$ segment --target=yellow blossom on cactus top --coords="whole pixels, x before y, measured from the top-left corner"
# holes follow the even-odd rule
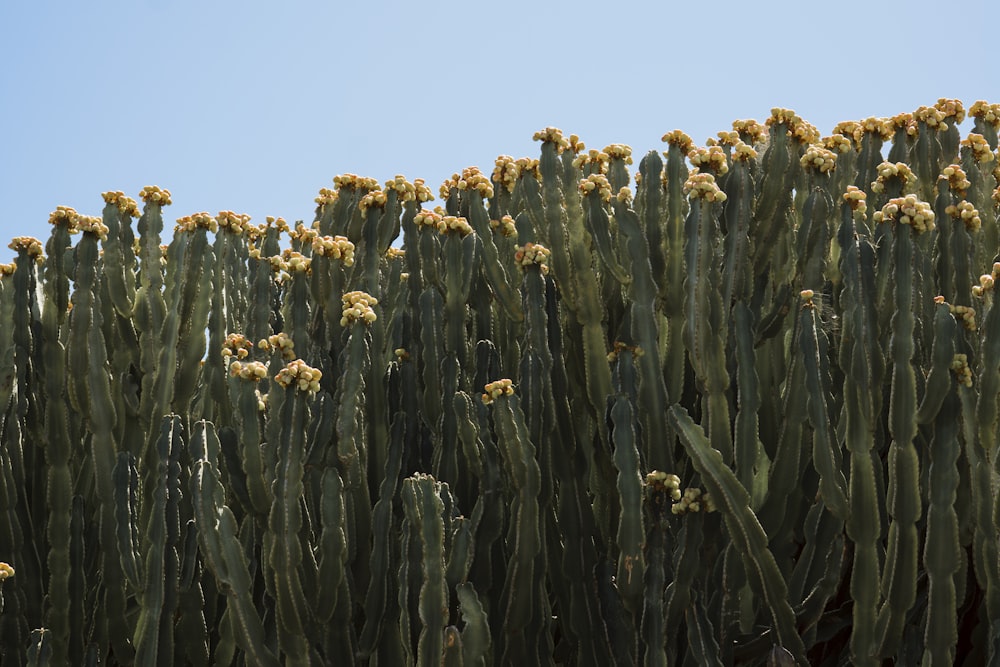
[[[287,359],[291,359],[295,357],[293,339],[284,332],[280,332],[277,334],[272,335],[265,339],[261,339],[257,344],[258,348],[267,351],[273,351],[280,352],[283,358]]]
[[[494,382],[489,383],[484,386],[484,392],[481,397],[484,404],[489,405],[497,399],[504,395],[509,396],[514,394],[514,387],[511,379],[501,379]]]
[[[911,194],[904,197],[893,198],[879,211],[875,212],[873,218],[874,222],[895,222],[899,224],[910,225],[917,234],[934,230],[934,212],[928,203],[918,199],[916,195]]]
[[[960,142],[961,147],[965,149],[971,150],[974,159],[980,163],[986,163],[994,160],[994,155],[987,141],[981,134],[973,133],[969,133],[966,138]]]
[[[680,499],[682,494],[680,490],[681,480],[677,475],[664,472],[663,471],[653,470],[645,476],[645,484],[654,492],[663,492],[669,495],[672,500],[676,501]]]
[[[514,219],[509,215],[505,215],[499,220],[491,220],[490,223],[492,229],[499,230],[504,237],[512,237],[516,235],[516,227]]]
[[[684,184],[683,189],[684,193],[692,198],[701,199],[711,202],[722,202],[727,199],[727,195],[719,189],[712,174],[708,173],[701,173],[696,170],[694,170]]]
[[[721,146],[710,146],[706,148],[695,148],[688,152],[688,158],[693,166],[702,172],[709,172],[716,176],[720,176],[728,173],[728,167],[727,156],[724,150]]]
[[[235,234],[241,234],[247,231],[251,228],[250,221],[252,216],[245,214],[238,214],[229,210],[220,211],[216,217],[216,222],[219,227]]]
[[[703,493],[700,488],[692,487],[688,487],[683,493],[678,502],[672,505],[671,510],[673,514],[680,515],[702,511],[706,512],[713,512],[717,509],[709,493]]]
[[[594,173],[607,174],[610,162],[610,154],[592,148],[589,152],[578,154],[572,163],[574,167],[581,169],[589,173]]]
[[[48,222],[53,225],[66,225],[71,233],[77,232],[76,223],[80,216],[74,208],[65,206],[57,206],[55,211],[51,212],[49,216]]]
[[[855,186],[848,186],[843,196],[843,200],[850,206],[853,211],[862,215],[866,212],[866,193]]]
[[[126,196],[124,192],[120,191],[108,191],[101,194],[106,203],[114,205],[122,212],[132,217],[139,217],[139,212],[137,202],[133,199]]]
[[[821,146],[835,153],[844,154],[851,152],[854,148],[854,144],[853,139],[841,134],[835,134],[830,136],[822,138],[820,142]]]
[[[345,327],[355,322],[361,321],[367,324],[375,322],[377,318],[376,313],[371,307],[379,303],[376,298],[362,291],[354,291],[343,294],[342,298],[343,308],[340,326]]]
[[[897,178],[902,180],[902,192],[908,192],[916,184],[917,180],[915,175],[907,164],[900,162],[895,164],[890,162],[884,161],[877,168],[877,180],[871,184],[873,192],[879,193],[883,192],[885,188],[885,184],[891,179]]]
[[[225,340],[221,352],[222,356],[228,358],[235,356],[238,359],[242,360],[248,356],[253,347],[253,343],[243,335],[238,333],[229,333]]]
[[[763,142],[767,135],[767,128],[754,119],[741,119],[732,122],[732,129],[738,133],[742,141],[750,145],[755,145]]]
[[[923,122],[929,127],[939,130],[947,129],[947,125],[943,122],[947,116],[942,110],[936,107],[920,106],[913,114],[913,119],[917,122]]]
[[[939,179],[940,180],[946,181],[946,186],[960,196],[964,196],[965,192],[971,187],[971,182],[968,180],[965,172],[959,164],[951,164],[943,169]]]
[[[869,117],[859,122],[859,126],[854,135],[855,142],[860,145],[865,134],[869,134],[878,135],[881,140],[884,141],[892,137],[894,127],[890,119],[881,117]]]
[[[0,562],[0,582],[10,577],[14,576],[15,572],[14,568],[6,562]]]
[[[972,331],[976,330],[975,316],[977,312],[972,307],[957,305],[953,305],[949,304],[949,309],[952,315],[956,317],[966,330]],[[978,285],[973,287],[972,291],[974,296],[981,296],[981,288],[979,289],[980,294],[976,294]]]
[[[383,208],[388,200],[385,192],[381,190],[372,190],[365,194],[361,199],[359,203],[359,208],[363,215],[367,213],[368,209],[375,207],[376,208]]]
[[[973,374],[968,362],[966,354],[955,354],[950,367],[955,376],[958,383],[966,387],[972,387],[973,381]]]
[[[314,200],[320,207],[334,204],[339,198],[338,192],[339,191],[325,187],[320,188],[318,196]]]
[[[43,253],[43,247],[41,241],[33,237],[27,236],[19,236],[12,239],[7,247],[20,253],[23,252],[30,257],[34,257],[37,261],[41,260]]]
[[[978,211],[972,203],[963,199],[957,205],[950,205],[946,207],[945,212],[953,218],[962,220],[969,232],[974,232],[980,229],[982,222]]]
[[[440,188],[440,195],[442,199],[447,199],[450,194],[452,189],[456,189],[460,191],[474,191],[479,193],[482,198],[490,198],[494,195],[493,184],[478,168],[478,167],[466,167],[461,174],[453,174],[451,178],[445,181]]]
[[[963,103],[959,99],[939,98],[934,107],[944,115],[944,118],[953,118],[955,124],[959,124],[963,122],[965,118],[965,111]]]
[[[584,142],[580,140],[579,136],[575,134],[571,134],[568,140],[568,148],[573,152],[578,154],[583,151],[586,147]]]
[[[818,129],[797,115],[793,110],[780,108],[776,107],[771,110],[771,115],[764,124],[769,128],[779,124],[784,124],[789,134],[795,139],[801,143],[806,144],[812,144],[818,142],[820,135]]]
[[[893,133],[900,130],[904,130],[911,135],[916,133],[916,125],[912,113],[904,112],[893,116],[888,119],[888,124]]]
[[[378,189],[378,181],[370,177],[363,177],[350,173],[335,176],[333,180],[336,189],[371,191]]]
[[[570,147],[570,143],[563,135],[560,129],[551,126],[537,132],[533,136],[533,141],[540,141],[544,143],[551,143],[555,145],[560,154],[563,150]]]
[[[844,137],[853,142],[855,142],[859,137],[862,130],[862,125],[857,121],[843,121],[835,124],[833,131],[833,135],[839,135]],[[827,141],[824,138],[824,143]]]
[[[512,156],[506,155],[501,155],[496,158],[494,168],[492,174],[492,179],[494,183],[501,184],[509,192],[513,192],[520,171],[517,162]]]
[[[989,103],[983,100],[978,100],[969,108],[969,115],[980,120],[985,123],[991,124],[996,128],[1000,128],[1000,103],[994,104]]]
[[[543,275],[547,274],[549,269],[548,262],[551,255],[551,251],[542,245],[529,242],[521,246],[517,246],[514,258],[516,263],[523,268],[532,265],[538,265]]]
[[[288,363],[275,377],[276,382],[284,388],[293,387],[297,390],[314,394],[320,390],[320,382],[323,373],[318,369],[309,366],[302,359],[295,359]]]
[[[820,173],[828,173],[834,170],[836,165],[837,154],[829,150],[818,144],[811,144],[800,159],[800,165],[809,172],[811,170]]]
[[[219,228],[216,219],[206,212],[200,212],[189,216],[184,216],[176,220],[175,233],[186,232],[192,232],[200,228],[205,229],[214,233]]]
[[[107,241],[109,229],[103,222],[102,218],[95,216],[79,216],[76,221],[76,229],[81,232],[94,234],[102,241]]]
[[[749,162],[755,160],[758,154],[754,148],[748,144],[738,140],[733,146],[732,153],[732,159],[735,161],[740,161]]]
[[[261,226],[261,231],[264,235],[269,228],[276,228],[279,232],[288,233],[290,230],[289,226],[286,220],[282,217],[266,216],[264,225]]]
[[[229,372],[231,376],[255,382],[259,381],[267,376],[267,367],[264,363],[257,361],[253,361],[244,363],[240,361],[232,361],[229,365]]]
[[[155,203],[164,206],[171,204],[171,194],[169,190],[159,188],[158,186],[144,186],[140,192],[140,198],[147,204]]]
[[[290,274],[294,274],[298,273],[305,274],[309,272],[311,268],[311,259],[296,251],[289,249],[285,249],[282,254],[282,258],[285,264],[284,269]]]
[[[684,155],[688,154],[693,146],[693,142],[690,136],[678,129],[669,132],[663,135],[662,140],[670,146],[677,146]]]
[[[395,191],[397,194],[397,198],[399,202],[417,201],[417,192],[416,185],[407,181],[403,175],[397,174],[393,180],[386,181],[383,188],[385,192]]]
[[[709,138],[706,142],[707,146],[733,146],[737,143],[742,141],[738,132],[734,130],[732,131],[721,131],[716,134],[717,138]]]
[[[318,230],[316,228],[319,222],[314,222],[312,226],[306,227],[303,222],[298,222],[294,230],[290,231],[289,234],[291,238],[299,242],[303,245],[307,246],[312,244],[314,240],[319,234]]]
[[[633,164],[632,153],[631,147],[625,144],[619,144],[610,144],[604,148],[603,152],[613,159],[621,159],[628,165]]]
[[[446,215],[441,217],[437,226],[440,234],[456,233],[463,237],[467,236],[473,232],[473,229],[465,217],[455,216]]]
[[[622,186],[616,195],[616,200],[624,205],[629,206],[632,204],[634,197],[632,190],[626,186]]]
[[[0,277],[9,276],[13,275],[16,270],[16,262],[12,262],[7,264],[0,264]]]
[[[610,183],[605,175],[601,174],[591,174],[579,182],[579,188],[581,192],[585,196],[593,192],[597,192],[603,202],[610,202],[612,194]]]
[[[387,260],[391,261],[397,259],[401,259],[405,257],[405,250],[401,248],[390,246],[386,251],[385,256]]]
[[[442,217],[439,213],[425,209],[421,209],[414,217],[414,223],[418,228],[428,227],[438,229]]]

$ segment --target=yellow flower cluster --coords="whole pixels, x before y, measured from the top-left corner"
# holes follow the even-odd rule
[[[66,206],[57,206],[56,210],[51,212],[48,220],[49,224],[55,225],[62,224],[66,224],[71,234],[77,232],[76,223],[80,215],[74,208]]]
[[[394,179],[390,181],[386,181],[384,189],[388,191],[392,190],[396,191],[400,202],[416,201],[425,202],[433,199],[432,191],[425,184],[424,179],[417,179],[412,183],[408,182],[403,175],[396,175]]]
[[[917,234],[934,230],[934,214],[930,204],[918,199],[916,195],[911,194],[904,197],[893,198],[879,211],[875,212],[873,219],[875,223],[895,221],[899,224],[911,225]]]
[[[741,141],[739,133],[735,131],[721,131],[717,133],[717,138],[709,138],[706,142],[707,146],[732,146]]]
[[[611,352],[608,353],[607,358],[608,363],[612,363],[616,361],[623,351],[630,351],[635,359],[643,356],[644,352],[641,347],[628,345],[621,341],[617,341],[613,344]]]
[[[959,164],[951,164],[943,169],[939,179],[947,181],[947,186],[960,196],[964,196],[965,193],[971,185],[970,181],[968,180],[965,172]]]
[[[633,165],[632,151],[631,147],[625,144],[611,144],[607,146],[601,151],[613,159],[620,159],[624,161],[626,165]]]
[[[34,257],[37,264],[43,264],[43,247],[41,241],[33,237],[27,236],[19,236],[13,238],[7,247],[18,252],[24,252],[30,257]]]
[[[352,291],[342,295],[343,310],[340,324],[343,328],[357,321],[362,321],[369,325],[377,320],[376,312],[371,307],[379,303],[376,298],[362,291]]]
[[[401,259],[405,257],[405,250],[394,246],[391,246],[386,250],[385,257],[389,262],[395,259]]]
[[[801,143],[806,144],[811,144],[815,143],[819,140],[820,136],[818,129],[797,115],[793,110],[780,108],[775,107],[771,111],[771,115],[764,124],[769,128],[776,124],[784,124],[792,137]]]
[[[492,229],[497,230],[505,237],[509,238],[516,235],[516,227],[514,219],[509,215],[505,215],[499,220],[491,220],[490,223]]]
[[[616,200],[626,206],[631,206],[634,196],[630,188],[626,186],[622,186],[616,196]]]
[[[886,161],[881,163],[877,168],[878,177],[876,181],[872,183],[872,188],[874,192],[879,193],[884,192],[885,185],[891,178],[898,178],[903,180],[902,192],[907,192],[916,184],[917,178],[908,165],[902,162],[894,164]]]
[[[283,269],[290,274],[300,273],[307,274],[311,268],[311,259],[296,251],[289,249],[284,249],[282,256],[284,264]]]
[[[575,134],[571,134],[568,140],[568,148],[574,153],[579,153],[586,149],[585,143],[580,140],[579,136]]]
[[[230,210],[219,211],[216,217],[216,221],[219,227],[238,235],[243,233],[251,227],[250,222],[251,216],[247,214],[238,214]]]
[[[889,118],[887,122],[892,134],[899,130],[905,130],[908,135],[913,136],[917,133],[917,126],[912,113],[906,112],[898,114]]]
[[[606,176],[602,174],[592,174],[579,181],[579,188],[581,192],[585,196],[593,192],[597,192],[603,202],[610,202],[612,194],[611,186]]]
[[[758,154],[756,150],[751,146],[743,141],[738,141],[733,146],[732,160],[737,161],[741,161],[750,162],[756,159]]]
[[[534,264],[539,266],[543,276],[549,272],[548,261],[551,255],[551,251],[540,244],[529,242],[521,246],[517,246],[514,258],[516,263],[523,268]]]
[[[994,262],[991,274],[984,274],[980,276],[979,285],[972,286],[972,295],[978,297],[982,297],[985,292],[993,291],[996,281],[1000,280],[1000,262]]]
[[[121,191],[108,191],[101,194],[106,203],[114,205],[122,212],[132,217],[139,217],[139,212],[137,202],[133,199],[127,196]]]
[[[955,354],[950,367],[955,376],[958,383],[963,386],[971,388],[973,383],[973,374],[968,362],[966,354]]]
[[[813,170],[820,173],[828,173],[835,170],[837,154],[829,150],[818,144],[811,144],[800,159],[800,165],[807,170]]]
[[[972,331],[976,330],[975,316],[977,312],[972,307],[964,306],[956,306],[949,304],[949,309],[952,315],[956,317],[966,330]],[[976,291],[974,287],[973,291],[974,295]]]
[[[971,233],[979,230],[982,222],[978,211],[972,203],[962,199],[957,205],[949,205],[944,211],[953,218],[962,220],[966,227]]]
[[[681,515],[691,512],[698,512],[703,510],[707,513],[716,511],[716,507],[709,493],[703,493],[700,488],[692,487],[688,487],[683,493],[678,502],[674,503],[671,508],[671,512],[675,515]]]
[[[692,165],[700,171],[709,172],[716,176],[720,176],[726,174],[728,170],[727,156],[723,148],[719,146],[710,146],[706,148],[695,148],[688,152],[688,157]]]
[[[227,334],[221,353],[223,357],[228,358],[233,356],[241,360],[246,358],[249,354],[254,344],[243,335],[236,333]]]
[[[982,135],[975,133],[969,133],[966,138],[960,142],[962,147],[970,149],[975,160],[980,163],[986,163],[992,161],[995,157],[987,141]]]
[[[807,308],[813,308],[814,306],[813,299],[815,295],[814,290],[809,289],[805,289],[800,291],[800,298],[804,301],[803,306]]]
[[[183,231],[192,232],[199,228],[205,229],[214,233],[218,228],[217,222],[211,215],[206,212],[200,212],[189,216],[185,216],[177,219],[174,232],[178,233]]]
[[[284,359],[295,359],[293,339],[284,332],[280,332],[277,334],[272,335],[265,339],[258,340],[257,347],[265,351],[279,351]]]
[[[375,189],[369,192],[362,197],[359,203],[359,208],[364,217],[370,207],[384,208],[387,201],[387,196],[384,191]]]
[[[860,144],[864,134],[878,134],[883,141],[890,139],[893,134],[894,128],[891,120],[886,118],[869,117],[859,122],[859,128],[855,131],[854,138],[856,143]]]
[[[586,153],[579,153],[572,163],[577,169],[584,169],[588,167],[592,173],[597,173],[606,174],[609,168],[610,158],[611,157],[608,153],[592,149]]]
[[[171,204],[171,194],[169,190],[159,188],[157,185],[143,187],[140,193],[140,197],[146,204],[155,203],[164,206]]]
[[[853,138],[840,134],[834,134],[830,136],[822,138],[820,144],[825,148],[835,153],[848,153],[854,149]]]
[[[853,146],[855,142],[859,145],[861,136],[863,131],[861,123],[857,121],[843,121],[836,124],[833,129],[833,134],[841,136],[851,141]],[[826,144],[829,137],[822,140],[825,146],[832,149],[832,147]]]
[[[963,122],[965,118],[965,111],[963,103],[959,99],[939,98],[937,102],[934,106],[938,110],[944,114],[944,118],[953,118],[955,124],[959,124]]]
[[[661,140],[671,146],[676,146],[680,148],[681,152],[687,155],[693,146],[693,141],[689,135],[678,129],[669,132],[663,135]]]
[[[0,581],[6,580],[8,578],[14,576],[15,572],[14,568],[6,562],[0,562]]]
[[[727,199],[727,195],[719,189],[712,174],[708,173],[701,173],[696,170],[691,173],[683,187],[683,192],[690,197],[704,199],[711,202],[722,202]]]
[[[336,189],[360,190],[369,191],[378,190],[378,180],[368,177],[363,177],[350,173],[335,176],[333,180]]]
[[[497,381],[489,383],[484,386],[484,392],[481,397],[484,404],[489,405],[497,399],[504,395],[510,396],[514,394],[514,387],[511,379],[502,379]]]
[[[533,136],[533,141],[540,141],[544,143],[554,143],[558,152],[561,153],[566,149],[571,147],[570,143],[563,135],[560,129],[551,126],[537,132]]]
[[[491,181],[482,173],[478,167],[468,167],[463,170],[461,175],[457,174],[453,174],[451,178],[445,181],[440,188],[440,195],[442,199],[447,199],[452,188],[462,191],[477,191],[483,199],[494,197],[494,190]]]
[[[855,186],[852,185],[847,187],[845,194],[843,195],[843,199],[851,208],[854,212],[864,216],[867,208],[866,201],[866,193]]]
[[[265,223],[260,229],[261,233],[266,233],[267,229],[273,226],[279,230],[279,232],[284,232],[286,233],[290,231],[289,225],[287,223],[284,218],[280,217],[266,216]]]
[[[645,482],[648,487],[655,492],[663,492],[668,494],[672,500],[676,501],[680,500],[681,496],[680,486],[681,482],[680,478],[676,475],[656,470],[654,470],[646,475]]]
[[[79,231],[96,235],[102,242],[108,239],[109,228],[103,222],[102,218],[95,216],[86,216],[80,215],[76,220],[76,229]]]
[[[267,376],[267,367],[264,363],[257,361],[253,361],[245,363],[234,360],[229,364],[229,372],[232,377],[238,377],[245,380],[258,381]]]
[[[948,128],[944,121],[948,117],[945,112],[935,107],[921,106],[913,113],[913,117],[916,122],[923,122],[929,127],[940,131]]]
[[[463,237],[473,233],[473,229],[465,217],[445,215],[447,216],[442,216],[437,226],[439,233],[445,234],[452,232],[456,232]]]
[[[314,394],[320,390],[320,381],[323,373],[318,369],[308,366],[302,359],[295,359],[287,364],[275,377],[276,382],[283,387],[287,388],[293,386],[300,391],[308,392]]]
[[[394,351],[394,355],[396,356],[397,362],[401,363],[410,360],[410,355],[408,351],[404,348],[396,348]]]
[[[433,211],[422,209],[414,216],[414,223],[418,228],[423,227],[431,227],[437,229],[440,224],[442,216],[437,210]]]
[[[16,261],[6,264],[0,264],[0,277],[13,275],[16,270]]]
[[[764,141],[767,136],[767,127],[752,119],[740,119],[732,122],[732,129],[738,133],[742,141],[750,145],[755,145]]]
[[[332,205],[337,201],[339,196],[337,190],[324,187],[319,190],[319,195],[313,200],[320,206]]]
[[[970,115],[992,125],[996,128],[1000,128],[1000,103],[994,104],[989,103],[983,100],[978,100],[970,107],[969,112]]]
[[[294,230],[290,231],[289,234],[291,238],[298,241],[303,245],[310,245],[313,243],[314,239],[318,237],[319,233],[315,227],[319,222],[314,222],[312,227],[306,227],[303,222],[298,222]]]
[[[520,173],[519,162],[509,155],[501,155],[496,158],[494,168],[492,174],[492,180],[497,183],[502,184],[508,192],[513,192],[518,177]]]

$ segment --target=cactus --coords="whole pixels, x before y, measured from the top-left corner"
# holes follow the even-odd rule
[[[443,183],[437,208],[424,181],[339,176],[319,193],[313,224],[270,218],[262,226],[230,211],[181,217],[168,246],[161,246],[169,190],[143,188],[143,210],[122,192],[105,192],[101,219],[58,207],[48,243],[19,236],[14,263],[0,266],[0,395],[0,659],[5,664],[637,664],[989,664],[999,657],[1000,577],[995,455],[1000,411],[1000,314],[993,289],[1000,278],[997,149],[1000,107],[979,101],[968,109],[973,131],[961,136],[962,102],[944,99],[908,114],[840,123],[827,138],[789,109],[774,109],[765,124],[741,120],[700,148],[679,130],[665,134],[666,152],[643,157],[630,187],[631,148],[616,144],[594,151],[552,127],[539,132],[540,159],[499,157],[491,175],[469,166]]]

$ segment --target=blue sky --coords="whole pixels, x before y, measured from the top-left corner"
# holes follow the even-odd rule
[[[897,114],[945,97],[1000,102],[1000,69],[995,58],[999,12],[994,1],[974,0],[954,5],[916,1],[613,2],[518,0],[495,2],[206,2],[162,0],[59,2],[5,0],[0,11],[0,241],[20,234],[48,238],[47,214],[60,204],[99,215],[103,190],[122,190],[134,198],[145,184],[169,188],[174,196],[167,220],[200,211],[235,210],[261,222],[268,215],[312,221],[315,194],[338,174],[351,172],[385,181],[398,173],[424,178],[434,191],[453,172],[474,164],[489,172],[497,155],[538,156],[531,134],[549,124],[580,135],[590,148],[626,142],[638,156],[662,147],[660,136],[678,127],[700,144],[739,118],[766,119],[772,106],[792,108],[827,135],[838,121]],[[14,255],[4,247],[0,259]]]

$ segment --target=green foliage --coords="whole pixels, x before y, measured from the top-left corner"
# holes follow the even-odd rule
[[[592,151],[551,127],[540,133],[540,160],[499,158],[491,177],[470,167],[441,186],[442,207],[420,208],[433,197],[424,183],[342,176],[320,194],[312,226],[271,219],[259,226],[230,211],[180,218],[168,246],[160,246],[169,191],[145,187],[142,208],[121,193],[107,193],[101,219],[57,208],[49,242],[15,238],[16,262],[0,269],[0,454],[0,660],[5,664],[447,665],[556,664],[993,664],[1000,661],[1000,456],[1000,315],[993,286],[1000,277],[997,105],[973,104],[973,132],[961,138],[962,104],[945,99],[908,115],[840,124],[828,138],[788,110],[775,109],[765,125],[741,120],[702,149],[677,130],[666,135],[667,152],[643,157],[630,190],[628,146]]]

